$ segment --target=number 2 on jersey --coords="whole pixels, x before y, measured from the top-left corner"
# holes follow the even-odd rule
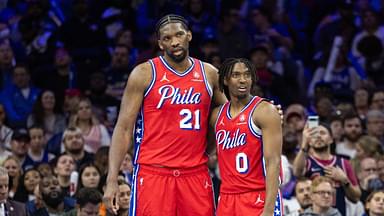
[[[248,158],[246,154],[242,152],[241,152],[236,155],[236,170],[240,173],[242,174],[247,173],[249,164],[248,162]]]
[[[192,113],[192,111],[188,109],[182,109],[179,113],[179,114],[184,117],[180,120],[180,128],[183,129],[189,130],[193,129],[198,130],[200,129],[200,110],[197,110]],[[194,124],[191,123],[194,121]]]

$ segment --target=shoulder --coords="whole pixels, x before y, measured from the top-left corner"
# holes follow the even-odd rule
[[[210,82],[214,80],[217,80],[218,82],[218,69],[211,64],[210,64],[206,62],[202,62],[203,64],[204,69],[206,73],[207,77]]]
[[[253,114],[253,118],[256,124],[262,126],[266,123],[276,121],[280,123],[280,116],[275,106],[269,102],[265,100],[262,100],[257,106],[254,111]]]
[[[152,79],[152,67],[150,63],[149,62],[145,62],[138,65],[133,69],[129,77],[128,82],[130,85],[147,87],[151,81]]]

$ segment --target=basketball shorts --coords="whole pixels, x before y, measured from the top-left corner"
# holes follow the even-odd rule
[[[258,215],[262,215],[264,207],[265,199],[265,191],[254,191],[250,192],[233,194],[227,194],[221,193],[219,197],[217,212],[217,216],[231,216]],[[282,212],[283,205],[282,207],[281,195],[279,191],[276,199],[274,211],[274,216],[279,216],[283,215]]]
[[[129,215],[148,216],[213,216],[215,209],[212,182],[206,165],[202,165],[197,167],[184,169],[176,169],[150,166],[146,165],[137,165],[134,171],[132,187],[130,213]]]

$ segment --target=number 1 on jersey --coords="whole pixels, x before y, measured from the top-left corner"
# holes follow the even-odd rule
[[[249,165],[248,163],[248,159],[246,154],[242,152],[241,152],[236,155],[236,169],[239,173],[243,174],[247,172],[248,170]]]
[[[191,130],[192,129],[199,130],[200,128],[200,110],[197,110],[192,113],[192,111],[188,109],[182,109],[179,113],[179,114],[184,117],[180,120],[180,128],[183,129]],[[194,121],[194,126],[192,123],[193,119]]]

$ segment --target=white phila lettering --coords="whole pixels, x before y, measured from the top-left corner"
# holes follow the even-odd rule
[[[246,144],[246,135],[245,133],[241,133],[240,135],[240,131],[238,128],[232,135],[229,131],[223,130],[221,130],[216,133],[216,137],[217,143],[218,145],[222,145],[222,149],[224,150],[226,149],[230,149],[241,146]]]
[[[197,92],[194,92],[194,88],[192,87],[181,92],[180,88],[175,88],[174,86],[170,85],[165,85],[161,87],[160,87],[158,92],[161,96],[160,100],[156,108],[158,109],[162,107],[164,103],[168,100],[170,100],[170,104],[199,104],[201,100],[201,93]]]

